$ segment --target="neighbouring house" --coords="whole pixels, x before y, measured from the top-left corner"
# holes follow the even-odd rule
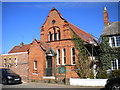
[[[28,69],[29,71],[28,65],[28,61],[29,59],[28,54],[28,50],[30,46],[30,44],[24,45],[24,43],[20,43],[20,45],[18,46],[12,47],[14,48],[7,53],[9,54],[2,54],[0,57],[2,61],[0,62],[2,62],[1,67],[6,67],[12,69],[15,73],[19,74],[22,78],[22,80],[26,81],[28,78]]]
[[[62,16],[60,12],[54,8],[49,12],[49,13],[43,25],[41,26],[40,31],[40,40],[34,39],[33,42],[27,45],[24,45],[22,42],[20,46],[16,46],[7,54],[3,54],[2,56],[3,66],[6,67],[6,66],[14,70],[14,71],[22,76],[24,75],[27,79],[32,80],[37,80],[63,78],[77,78],[78,76],[76,72],[75,73],[77,59],[76,55],[77,51],[74,44],[72,40],[73,36],[73,32],[79,36],[84,42],[86,46],[86,48],[90,54],[89,57],[92,58],[91,61],[92,63],[92,60],[96,60],[97,55],[94,50],[93,47],[95,48],[97,45],[97,41],[88,33],[77,27],[71,23],[65,20]],[[66,68],[66,72],[62,71],[59,70],[65,70]],[[13,64],[13,67],[9,65]],[[7,62],[11,62],[11,64],[9,63]],[[62,69],[58,68],[61,67]],[[64,72],[63,73],[60,73],[60,72]],[[93,53],[92,51],[93,49]]]
[[[103,11],[104,15],[104,27],[102,33],[102,35],[100,36],[104,37],[108,37],[109,41],[109,46],[113,48],[120,48],[120,21],[114,22],[109,22],[108,13],[106,7],[104,7],[104,13]],[[120,69],[120,58],[114,58],[116,59],[112,60],[111,65],[111,70],[113,70]]]

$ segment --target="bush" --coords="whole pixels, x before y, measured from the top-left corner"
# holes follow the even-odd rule
[[[104,79],[108,78],[108,76],[106,70],[101,70],[103,71],[98,72],[96,78],[100,79]]]
[[[90,72],[90,78],[89,76],[90,79],[94,79],[94,74],[92,70]]]
[[[120,77],[120,70],[113,70],[110,74],[109,78],[110,76],[110,78],[115,77]]]

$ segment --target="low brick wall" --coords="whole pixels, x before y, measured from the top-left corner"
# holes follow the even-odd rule
[[[74,85],[85,86],[105,86],[107,79],[84,79],[74,78],[70,78],[70,85]]]

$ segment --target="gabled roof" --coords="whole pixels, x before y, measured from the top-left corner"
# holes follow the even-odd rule
[[[90,43],[97,43],[97,41],[92,37],[93,36],[88,33],[79,28],[74,25],[70,23],[69,22],[69,26],[80,38],[84,41]]]
[[[120,21],[116,22],[109,23],[109,25],[105,26],[102,33],[103,36],[110,35],[116,35],[120,34]]]
[[[7,53],[14,53],[23,52],[27,52],[27,51],[30,47],[31,44],[28,44],[26,45],[21,46],[23,47],[19,46],[15,46],[12,50],[9,50],[11,51]]]

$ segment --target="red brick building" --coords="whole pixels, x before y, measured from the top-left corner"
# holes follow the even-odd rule
[[[71,71],[69,70],[75,69],[77,59],[76,54],[75,55],[76,50],[72,41],[73,34],[72,31],[74,32],[87,44],[93,43],[96,44],[96,42],[94,38],[89,34],[72,24],[66,21],[58,11],[54,8],[49,12],[49,13],[46,19],[46,20],[40,29],[41,33],[40,34],[40,38],[41,40],[39,41],[35,39],[32,43],[30,48],[29,51],[30,72],[29,76],[30,74],[29,78],[34,79],[39,79],[48,78],[45,76],[53,76],[50,78],[54,78],[55,75],[57,78],[58,72],[58,67],[61,66],[61,65],[66,67],[66,70],[69,72],[66,72],[66,76],[67,78],[74,77],[78,77],[78,75],[74,72],[76,71]]]
[[[67,72],[65,77],[68,78],[75,77],[73,78],[78,77],[77,73],[75,71],[71,71],[75,69],[76,65],[77,58],[76,55],[77,50],[75,49],[74,44],[72,41],[73,33],[74,32],[87,44],[92,44],[96,45],[97,44],[95,39],[92,36],[81,29],[72,24],[65,20],[59,12],[54,8],[49,12],[49,13],[43,25],[41,26],[40,31],[40,41],[36,39],[30,44],[27,45],[29,46],[23,45],[23,46],[25,50],[22,50],[22,48],[17,51],[22,52],[28,52],[26,56],[27,59],[23,59],[24,55],[20,57],[21,62],[23,62],[23,60],[29,61],[27,65],[28,69],[27,69],[23,66],[20,67],[23,69],[22,71],[29,73],[28,79],[35,79],[40,80],[49,78],[53,79],[57,78],[58,74],[58,68],[59,66],[63,66],[66,67]],[[15,49],[15,47],[8,53],[17,53],[16,48],[17,50],[17,46]],[[17,68],[18,70],[21,68]],[[26,73],[25,75],[27,75]]]

